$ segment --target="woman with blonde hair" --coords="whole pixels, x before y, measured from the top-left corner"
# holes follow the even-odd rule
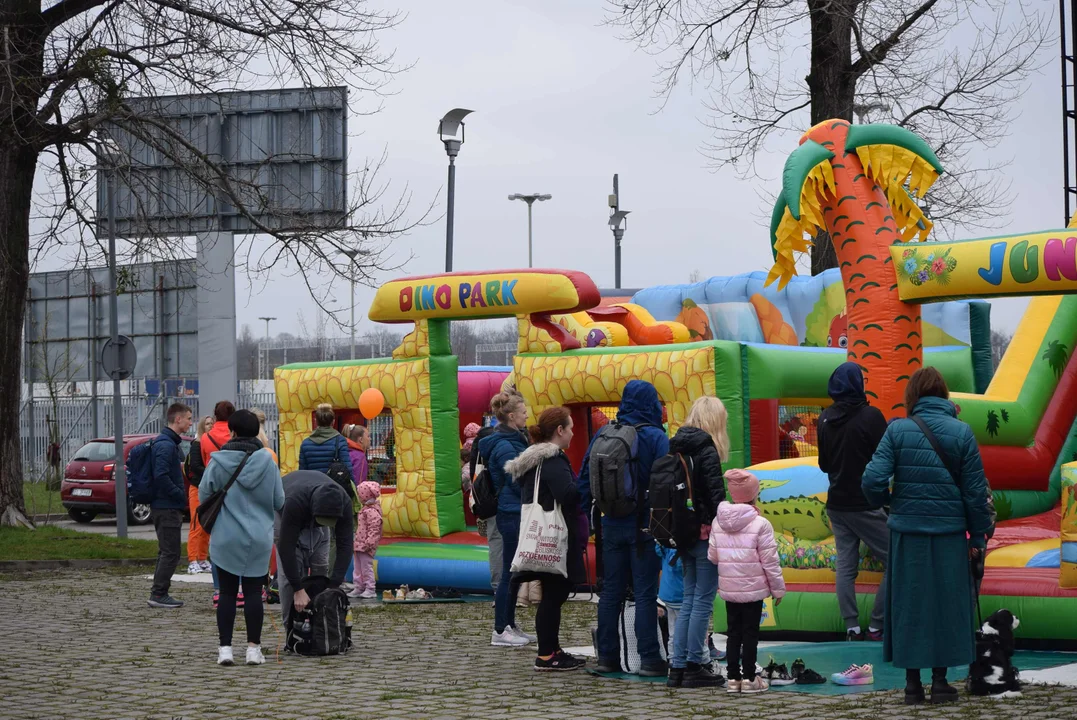
[[[199,504],[198,488],[205,470],[201,449],[202,438],[212,427],[215,420],[213,416],[205,416],[196,424],[195,437],[191,444],[189,452],[184,461],[184,475],[188,493],[189,508],[191,516],[188,541],[189,574],[212,572],[212,567],[208,559],[209,543],[209,536],[199,524],[196,511]]]
[[[670,456],[685,468],[690,488],[690,508],[694,509],[699,528],[696,542],[689,547],[681,548],[678,554],[683,564],[684,590],[682,605],[674,626],[668,683],[668,687],[721,687],[725,679],[710,670],[710,654],[707,642],[714,602],[718,587],[718,568],[707,558],[709,533],[719,505],[725,498],[722,462],[728,460],[730,443],[727,431],[727,410],[717,397],[704,396],[694,402],[684,423],[670,442]],[[663,572],[676,572],[675,568],[666,566]]]
[[[265,430],[267,418],[266,413],[260,409],[252,407],[251,411],[259,421],[259,427],[258,438],[264,448],[268,450],[272,457],[275,464],[279,465],[279,459],[277,453],[273,450],[272,445]]]

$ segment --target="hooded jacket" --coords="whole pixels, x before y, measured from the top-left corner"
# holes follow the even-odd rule
[[[925,435],[912,419],[899,419],[889,425],[875,454],[863,474],[863,491],[868,501],[878,506],[890,503],[889,529],[902,533],[936,535],[968,532],[972,547],[983,548],[992,525],[987,486],[977,443],[970,427],[956,418],[956,409],[949,400],[936,397],[922,397],[914,407],[911,414],[923,418],[952,464],[960,469],[958,478],[953,478]]]
[[[318,427],[301,443],[299,455],[299,470],[311,470],[326,473],[335,461],[339,461],[342,466],[346,468],[349,478],[355,483],[353,475],[350,451],[347,441],[338,431],[330,427]]]
[[[861,488],[862,476],[888,426],[880,410],[869,405],[866,397],[862,371],[855,363],[845,362],[834,371],[828,382],[828,394],[835,403],[822,412],[818,421],[819,469],[828,474],[830,483],[826,505],[828,509],[839,511],[864,511],[872,509]]]
[[[214,564],[233,574],[243,577],[259,577],[267,574],[273,541],[274,513],[283,506],[285,499],[280,473],[269,452],[254,438],[238,438],[227,443],[213,454],[199,485],[199,499],[202,503],[211,495],[225,486],[249,452],[250,456],[236,480],[226,493],[224,503],[210,534],[210,551]]]
[[[182,456],[179,448],[182,438],[169,427],[165,427],[153,441],[150,450],[153,496],[151,503],[151,509],[184,509],[188,507],[188,499],[182,469]]]
[[[584,546],[587,536],[586,518],[582,516],[575,476],[565,453],[553,443],[538,443],[529,447],[518,456],[506,464],[505,469],[519,488],[521,499],[528,504],[533,501],[536,474],[540,466],[538,501],[544,511],[552,511],[555,503],[559,503],[568,529],[568,553],[566,561],[569,582],[575,584],[585,583],[587,579],[583,560]],[[525,574],[517,573],[514,579],[529,580],[531,575],[542,576],[538,573]]]
[[[358,521],[354,544],[354,551],[371,554],[376,552],[381,540],[383,522],[381,505],[380,501],[381,491],[378,483],[369,481],[358,484],[357,491],[362,507],[358,515]]]
[[[494,431],[479,441],[479,452],[484,460],[495,490],[498,494],[498,513],[520,514],[521,509],[521,497],[519,488],[505,468],[508,463],[528,448],[528,443],[523,433],[500,423]]]
[[[662,407],[656,390],[652,384],[641,380],[631,380],[625,386],[618,411],[617,423],[637,426],[637,449],[636,479],[641,484],[645,496],[649,488],[650,472],[655,460],[669,452],[669,440],[662,424]],[[592,438],[583,462],[578,484],[582,509],[590,516],[593,500],[591,495],[589,469],[591,448],[595,442]],[[631,527],[638,525],[641,517],[645,524],[651,510],[646,504],[637,517],[613,518],[603,516],[603,525]]]
[[[719,594],[726,602],[741,603],[757,602],[771,596],[777,599],[783,597],[786,591],[772,524],[760,515],[756,505],[722,502],[719,506],[710,534],[708,553],[709,560],[718,566]]]
[[[349,439],[345,439],[349,449],[349,457],[351,465],[352,475],[352,479],[357,487],[368,480],[369,472],[369,463],[366,453],[359,444]]]
[[[704,531],[700,536],[705,538],[715,517],[718,506],[726,497],[721,461],[712,438],[705,430],[693,427],[681,427],[669,443],[669,453],[678,453],[690,460],[693,505]]]
[[[330,575],[330,585],[334,587],[342,584],[352,555],[351,550],[354,540],[352,503],[344,489],[321,471],[298,470],[290,473],[283,478],[285,500],[281,512],[280,531],[278,549],[280,567],[292,587],[299,587],[305,568],[300,567],[296,551],[301,531],[317,526],[316,517],[332,517],[337,519],[332,531],[336,550],[335,562]]]

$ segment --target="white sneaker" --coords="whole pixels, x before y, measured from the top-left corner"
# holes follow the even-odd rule
[[[504,630],[500,633],[493,631],[492,636],[491,645],[498,647],[522,647],[528,645],[530,641],[514,633],[512,626],[506,626]]]
[[[233,648],[228,646],[219,647],[217,665],[230,666],[234,665]]]
[[[529,643],[537,642],[537,636],[526,633],[516,626],[507,626],[506,630],[511,632],[517,636],[524,639]]]
[[[208,560],[199,561],[199,564],[203,573],[212,573],[212,564]]]
[[[188,574],[192,575],[196,574],[200,574],[204,572],[199,562],[197,561],[190,561],[188,568]]]
[[[259,646],[252,647],[248,645],[246,652],[246,665],[259,665],[265,663],[265,659],[261,649]]]
[[[367,589],[362,592],[358,597],[365,599],[374,599],[378,596],[375,590]]]

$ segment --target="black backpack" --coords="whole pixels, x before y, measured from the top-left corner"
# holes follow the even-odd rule
[[[638,427],[615,422],[604,427],[594,439],[590,452],[589,468],[591,494],[595,504],[604,515],[613,518],[624,518],[636,514],[643,505],[642,490],[637,480],[636,465],[638,461]]]
[[[308,578],[302,584],[309,594],[314,592],[310,603],[304,611],[297,611],[293,606],[286,632],[286,645],[289,650],[299,655],[318,656],[345,654],[352,647],[349,602],[345,593],[338,587],[328,587],[318,592],[310,581],[323,581],[328,584],[325,578]]]
[[[676,550],[686,550],[694,545],[700,538],[700,519],[694,506],[692,480],[694,468],[691,458],[678,453],[671,453],[657,460],[652,467],[648,495],[651,507],[649,529],[654,538],[661,546]]]
[[[485,520],[495,516],[498,509],[498,495],[494,487],[490,472],[486,469],[484,460],[480,454],[476,469],[476,475],[472,485],[471,496],[472,510],[477,518]]]
[[[346,452],[344,461],[340,460],[341,442],[337,441],[334,456],[325,474],[345,490],[354,505],[356,504],[357,496],[356,488],[351,475],[350,458]],[[343,446],[347,449],[347,442],[341,435],[339,440],[343,440]]]

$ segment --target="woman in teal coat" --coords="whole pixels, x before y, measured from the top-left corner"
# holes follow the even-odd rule
[[[921,704],[925,698],[919,670],[932,667],[932,703],[956,701],[958,691],[946,682],[946,668],[970,665],[974,658],[974,594],[969,559],[983,553],[991,523],[987,487],[980,455],[971,427],[958,420],[944,380],[937,370],[929,367],[917,371],[908,382],[904,406],[911,409],[911,418],[892,421],[863,475],[862,488],[869,502],[879,507],[889,504],[890,556],[886,571],[888,584],[884,636],[884,659],[907,671],[906,704]],[[941,458],[913,417],[925,422],[948,459]],[[954,479],[948,467],[959,475]]]

